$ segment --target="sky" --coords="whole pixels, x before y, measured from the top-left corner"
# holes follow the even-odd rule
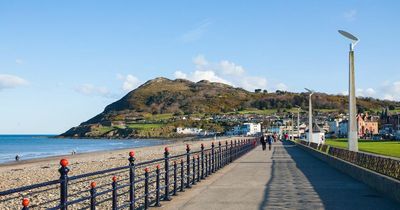
[[[225,83],[252,91],[258,87],[269,91],[282,90],[302,92],[304,87],[333,94],[346,94],[348,83],[348,58],[349,42],[336,31],[340,29],[351,32],[360,39],[355,49],[357,95],[400,101],[400,52],[399,1],[310,1],[234,1],[230,0],[212,1],[205,0],[199,1],[96,1],[92,0],[78,1],[35,1],[1,0],[0,5],[0,134],[59,134],[103,111],[106,106],[148,80],[156,77],[181,78],[197,81],[204,79]]]

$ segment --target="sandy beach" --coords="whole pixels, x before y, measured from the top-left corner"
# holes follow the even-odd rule
[[[128,165],[129,152],[133,149],[123,149],[121,150],[106,151],[54,157],[29,160],[14,164],[4,164],[0,165],[0,191],[1,191],[27,185],[58,179],[60,175],[58,172],[60,158],[68,158],[70,171],[69,176],[92,172],[105,169]],[[206,148],[210,148],[213,140],[212,138],[210,139],[204,139],[193,141],[173,141],[169,144],[138,148],[134,149],[137,163],[147,160],[163,157],[164,148],[167,146],[170,150],[171,155],[175,155],[184,153],[186,148],[186,144],[189,144],[192,150],[200,150],[201,144],[203,142]],[[222,141],[240,139],[240,137],[231,138],[227,137],[225,138],[218,138],[215,142]],[[0,199],[0,208],[4,207],[2,204]],[[57,197],[57,194],[51,196]]]

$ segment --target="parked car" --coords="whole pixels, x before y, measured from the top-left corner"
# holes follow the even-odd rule
[[[372,136],[372,140],[382,140],[383,139],[381,135],[377,134]]]

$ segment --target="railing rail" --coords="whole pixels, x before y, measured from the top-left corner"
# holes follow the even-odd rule
[[[23,196],[22,203],[22,209],[28,210],[30,202],[29,197],[34,197],[47,192],[47,190],[38,190],[44,188],[51,186],[51,190],[59,190],[57,198],[35,203],[29,207],[37,207],[49,209],[55,209],[66,210],[70,207],[80,209],[89,209],[94,210],[98,207],[105,205],[109,208],[111,206],[113,210],[129,208],[131,210],[139,208],[146,209],[151,206],[161,206],[161,201],[169,201],[180,192],[184,192],[186,188],[190,188],[217,171],[249,151],[257,145],[258,141],[255,139],[246,139],[244,140],[235,140],[230,142],[230,145],[226,140],[224,145],[219,141],[217,147],[212,141],[211,148],[206,149],[202,143],[201,149],[196,151],[191,151],[190,145],[186,145],[186,153],[171,156],[168,146],[164,150],[164,157],[146,161],[135,163],[135,155],[134,151],[129,152],[128,165],[73,176],[69,176],[68,160],[64,159],[60,160],[60,167],[59,169],[60,179],[21,187],[0,192],[0,203],[14,199],[13,195]],[[75,185],[89,181],[88,188],[83,188]],[[112,178],[107,181],[101,179],[108,176]],[[71,193],[72,186],[76,192]],[[94,181],[99,179],[99,184]]]

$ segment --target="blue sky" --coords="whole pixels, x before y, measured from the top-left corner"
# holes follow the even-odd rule
[[[328,93],[343,93],[347,90],[348,42],[337,33],[338,29],[348,30],[361,39],[356,48],[356,81],[358,95],[400,100],[400,40],[399,13],[400,3],[396,1],[141,1],[20,1],[2,0],[0,4],[0,133],[60,133],[92,117],[103,110],[106,105],[116,100],[145,81],[160,76],[171,78],[185,78],[195,81],[206,79],[223,82],[248,89],[261,88],[271,91],[279,89],[300,92],[305,87]]]

